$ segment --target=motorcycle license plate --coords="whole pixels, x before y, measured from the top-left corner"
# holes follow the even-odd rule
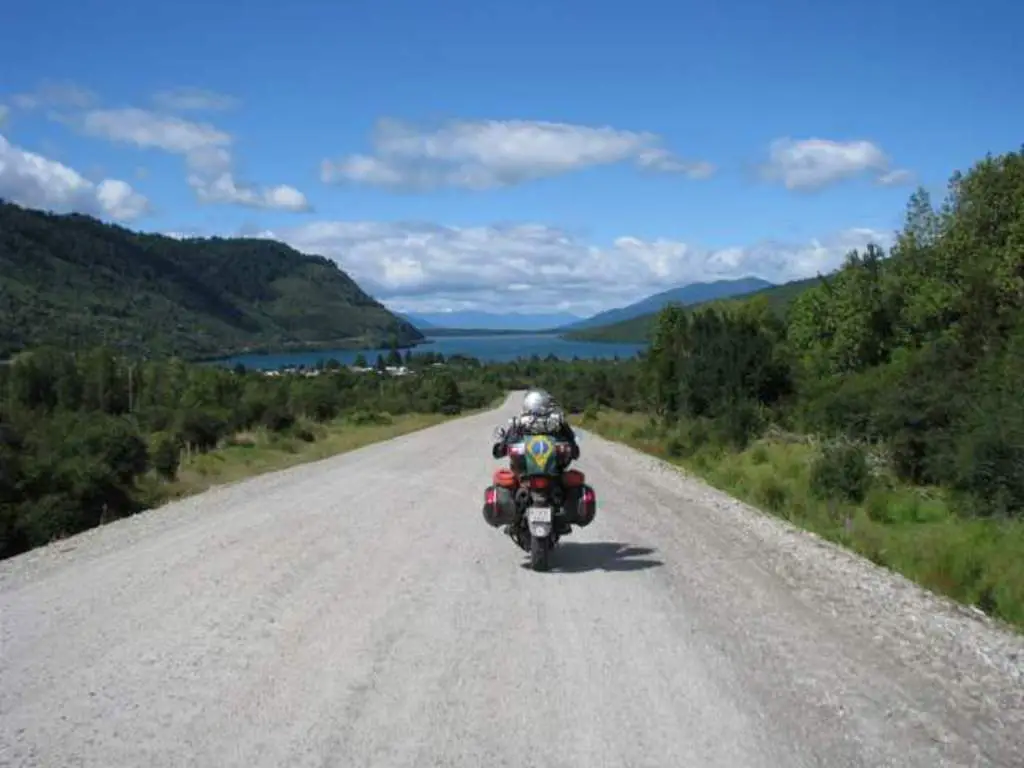
[[[528,512],[528,521],[531,523],[545,523],[550,524],[552,520],[552,510],[548,507],[531,507]]]

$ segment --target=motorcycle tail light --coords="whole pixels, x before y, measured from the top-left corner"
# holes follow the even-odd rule
[[[529,484],[531,488],[536,488],[540,489],[547,488],[549,484],[547,477],[532,477]]]
[[[497,498],[497,494],[495,488],[488,488],[485,493],[485,503],[492,506],[496,504]]]

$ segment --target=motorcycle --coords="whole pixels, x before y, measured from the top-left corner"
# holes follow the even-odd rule
[[[569,468],[572,458],[571,444],[545,434],[527,435],[521,440],[508,445],[504,444],[504,431],[500,427],[495,431],[494,442],[503,446],[494,458],[509,457],[510,467],[497,469],[484,495],[483,515],[487,523],[493,527],[505,526],[505,531],[520,548],[529,554],[533,571],[547,571],[550,566],[550,553],[562,536],[571,534],[573,525],[583,528],[592,523],[596,513],[596,498],[593,488],[586,484],[584,472]]]

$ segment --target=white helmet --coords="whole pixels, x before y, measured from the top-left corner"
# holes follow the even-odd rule
[[[529,414],[535,416],[541,416],[549,413],[555,408],[555,402],[551,395],[543,389],[531,389],[524,397],[522,408],[523,415]]]

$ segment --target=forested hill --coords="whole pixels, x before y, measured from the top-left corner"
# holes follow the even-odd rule
[[[154,356],[174,354],[192,358],[249,350],[320,346],[372,346],[396,341],[401,346],[424,338],[420,332],[364,292],[350,277],[327,258],[304,255],[281,243],[263,239],[177,239],[160,235],[138,233],[82,215],[53,215],[0,201],[0,360],[24,348],[50,344],[77,350],[102,344],[132,353]]]

